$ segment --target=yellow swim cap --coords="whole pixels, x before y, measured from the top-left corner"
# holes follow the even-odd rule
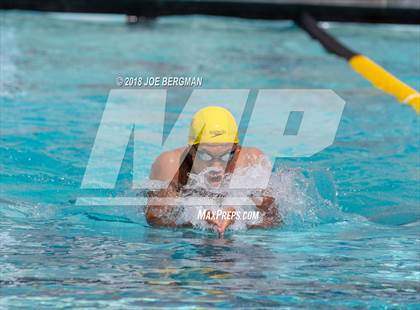
[[[194,116],[191,123],[189,134],[188,143],[192,145],[200,143],[239,143],[239,140],[237,136],[238,132],[236,121],[230,112],[224,108],[216,106],[209,106],[198,111]]]

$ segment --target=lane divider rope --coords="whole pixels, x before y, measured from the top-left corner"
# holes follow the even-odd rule
[[[300,27],[308,33],[315,39],[320,42],[327,51],[345,59],[346,59],[353,70],[372,83],[377,88],[397,98],[402,103],[407,104],[414,108],[417,113],[420,113],[420,95],[418,91],[403,82],[387,71],[374,61],[365,56],[355,52],[345,46],[318,26],[317,20],[304,12],[296,22]]]

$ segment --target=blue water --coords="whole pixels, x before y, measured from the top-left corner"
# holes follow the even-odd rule
[[[272,307],[419,308],[419,176],[419,120],[414,111],[377,90],[350,69],[343,60],[328,54],[290,21],[272,22],[196,16],[163,18],[143,25],[127,26],[121,16],[95,18],[76,15],[1,12],[1,118],[0,285],[0,308],[45,308],[106,306],[110,308],[167,307],[241,307],[264,308]],[[218,240],[214,233],[197,229],[158,229],[147,226],[142,207],[84,207],[75,205],[75,199],[86,194],[80,186],[109,90],[115,87],[115,76],[137,76],[195,75],[204,77],[204,88],[311,88],[332,89],[347,102],[333,146],[310,158],[277,160],[276,167],[293,171],[296,188],[306,199],[297,213],[290,209],[285,226],[267,230],[232,231],[222,240]],[[418,26],[339,24],[323,24],[328,30],[355,50],[370,56],[411,86],[420,89],[420,30]],[[100,194],[117,195],[126,191],[130,184],[130,170],[123,168],[115,191]],[[175,102],[168,109],[174,116],[180,108]],[[263,147],[270,147],[269,139],[261,141]],[[182,94],[177,94],[173,101],[182,100]]]

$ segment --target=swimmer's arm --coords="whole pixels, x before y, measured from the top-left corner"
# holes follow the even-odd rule
[[[263,219],[260,224],[248,225],[248,228],[264,228],[271,227],[277,225],[281,223],[281,219],[279,215],[278,210],[275,204],[275,198],[266,190],[256,196],[252,195],[250,197],[253,201],[259,210],[263,211]],[[261,165],[270,171],[272,170],[272,165],[269,159],[265,155],[262,151],[257,148],[250,147],[246,149],[246,158],[247,160],[246,165],[251,166],[257,165]]]
[[[157,192],[149,192],[148,204],[145,213],[147,222],[153,226],[176,227],[190,227],[192,223],[186,223],[180,224],[176,223],[176,214],[175,214],[177,206],[168,205],[162,204],[158,201],[161,197],[166,199],[171,198],[176,198],[176,192],[175,192],[168,188]]]
[[[148,203],[145,214],[147,222],[151,225],[156,226],[174,227],[185,226],[191,226],[191,223],[187,223],[180,225],[176,223],[175,219],[171,217],[171,215],[176,207],[171,205],[159,204],[158,198],[177,198],[177,192],[175,186],[172,181],[176,176],[179,163],[179,155],[175,152],[164,152],[154,162],[150,175],[150,179],[153,180],[168,182],[169,184],[168,188],[160,190],[156,192],[148,192]]]

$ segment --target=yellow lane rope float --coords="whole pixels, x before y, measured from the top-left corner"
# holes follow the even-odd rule
[[[418,114],[420,111],[420,94],[416,90],[404,83],[388,72],[379,65],[367,57],[362,55],[355,55],[348,61],[351,67],[358,73],[373,84],[375,86],[385,92],[396,97],[400,102],[408,104],[414,108]]]

